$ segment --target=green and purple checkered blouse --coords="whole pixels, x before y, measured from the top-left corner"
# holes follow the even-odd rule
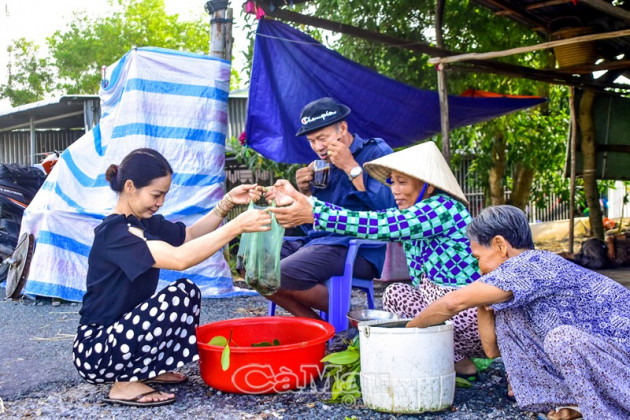
[[[347,210],[329,203],[314,200],[313,212],[315,229],[338,233],[367,239],[402,242],[411,276],[414,285],[419,285],[422,274],[435,283],[446,287],[457,288],[464,286],[480,278],[477,260],[472,256],[469,241],[465,235],[465,229],[472,219],[466,207],[460,202],[445,194],[438,194],[422,201],[407,209],[388,209],[384,211],[355,211]]]

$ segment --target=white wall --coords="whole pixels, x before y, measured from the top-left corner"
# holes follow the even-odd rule
[[[624,183],[620,181],[616,181],[614,189],[610,188],[608,191],[608,218],[618,218],[622,216],[622,209],[623,199],[626,194],[630,195],[630,186],[624,186]],[[630,217],[630,204],[626,204],[623,210],[623,217],[625,218]]]

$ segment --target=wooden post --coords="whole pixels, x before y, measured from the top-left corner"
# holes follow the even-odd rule
[[[440,108],[441,134],[442,136],[442,153],[447,163],[450,167],[450,149],[449,126],[449,119],[448,96],[446,86],[446,78],[444,72],[443,65],[439,64],[437,67],[438,79],[438,89]]]
[[[581,136],[580,140],[580,144],[582,155],[582,169],[585,196],[589,210],[589,219],[591,236],[604,241],[605,235],[603,224],[603,216],[599,198],[599,194],[597,186],[597,154],[595,134],[595,128],[592,115],[593,109],[593,103],[595,99],[595,92],[591,89],[584,89],[580,98],[579,108],[579,112],[577,116]]]
[[[571,86],[569,99],[570,101],[570,152],[571,156],[570,161],[570,196],[569,211],[570,215],[569,222],[569,233],[568,252],[573,254],[574,246],[574,225],[575,203],[576,177],[576,160],[577,138],[577,122],[575,106],[575,89]]]
[[[231,51],[233,42],[232,33],[232,20],[233,12],[231,8],[227,8],[227,1],[215,0],[211,0],[206,3],[206,9],[211,16],[210,21],[211,28],[210,41],[210,55],[214,57],[231,60]]]
[[[233,9],[229,7],[226,11],[226,15],[225,38],[225,59],[232,61],[232,48],[234,39],[232,33]]]
[[[225,19],[226,12],[224,8],[223,10],[220,10],[212,12],[210,21],[211,25],[210,46],[210,55],[219,58],[224,58],[225,50],[225,38],[224,34],[225,30],[225,26],[223,22]]]
[[[447,163],[450,167],[450,148],[449,125],[449,118],[448,97],[445,71],[445,66],[441,64],[436,65],[438,80],[438,90],[440,109],[440,115],[442,142],[442,154]],[[443,49],[443,39],[442,26],[445,4],[445,0],[436,0],[436,7],[435,28],[436,32],[436,44],[438,48]]]

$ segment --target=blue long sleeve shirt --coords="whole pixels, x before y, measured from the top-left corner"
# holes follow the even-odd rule
[[[328,186],[323,189],[313,189],[313,196],[319,200],[332,203],[350,210],[382,210],[397,206],[389,187],[372,178],[365,170],[362,175],[366,191],[358,191],[354,186],[345,172],[331,164]],[[383,139],[375,138],[364,140],[355,134],[350,150],[358,164],[362,166],[366,163],[393,152]],[[348,246],[350,241],[354,237],[344,236],[327,232],[313,230],[312,224],[305,227],[308,237],[308,242],[303,246],[322,245],[337,245]],[[359,255],[371,263],[380,271],[383,267],[385,256],[385,245],[380,247],[360,248]]]

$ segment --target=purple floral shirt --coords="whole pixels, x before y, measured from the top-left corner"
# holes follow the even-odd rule
[[[494,311],[515,310],[522,311],[533,327],[542,343],[550,330],[562,325],[570,325],[616,343],[626,351],[630,353],[630,290],[611,279],[600,274],[577,265],[551,252],[531,250],[509,259],[492,272],[482,277],[479,281],[513,293],[513,298],[505,302],[492,305]]]

